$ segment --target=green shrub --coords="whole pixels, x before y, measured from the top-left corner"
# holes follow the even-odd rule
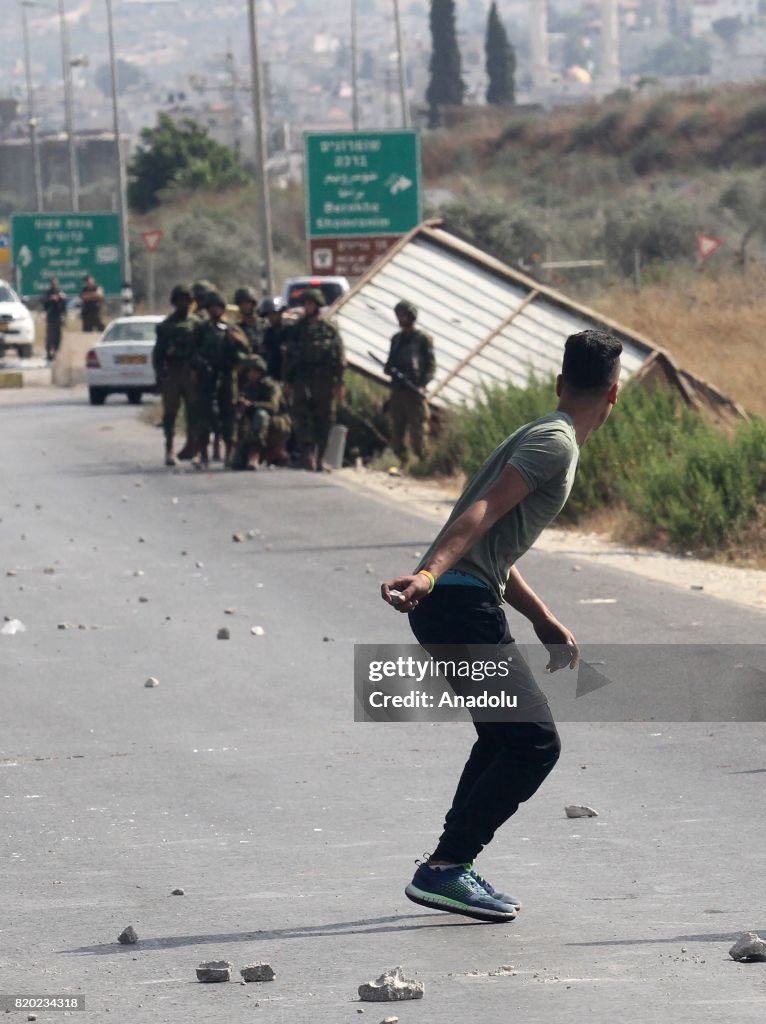
[[[580,468],[572,493],[559,520],[573,524],[606,507],[624,506],[633,516],[644,539],[663,539],[679,550],[694,548],[705,553],[726,545],[756,515],[759,502],[766,501],[766,421],[757,420],[741,426],[733,439],[727,438],[670,392],[629,383],[622,391],[615,411],[603,428],[593,434],[582,448]],[[472,407],[453,410],[447,418],[447,428],[432,445],[428,458],[414,468],[415,475],[464,473],[470,477],[496,447],[519,426],[552,410],[556,404],[552,380],[531,382],[527,388],[498,384],[481,388]]]

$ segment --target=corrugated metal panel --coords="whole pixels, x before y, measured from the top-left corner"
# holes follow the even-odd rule
[[[411,299],[420,309],[418,324],[434,337],[438,373],[428,392],[435,400],[450,403],[470,402],[478,385],[512,381],[523,386],[532,376],[550,376],[560,370],[564,342],[569,335],[588,328],[607,328],[618,336],[624,345],[623,376],[630,377],[656,348],[644,339],[500,263],[441,228],[423,226],[410,235],[334,306],[333,312],[342,334],[350,364],[382,380],[380,368],[368,355],[370,351],[385,361],[391,338],[398,328],[392,308],[400,298]]]

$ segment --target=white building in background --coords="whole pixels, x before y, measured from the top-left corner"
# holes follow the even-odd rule
[[[759,8],[758,0],[693,0],[691,7],[692,17],[692,34],[696,37],[704,36],[713,32],[713,26],[715,22],[725,18],[739,18],[743,26],[751,26],[758,20]]]

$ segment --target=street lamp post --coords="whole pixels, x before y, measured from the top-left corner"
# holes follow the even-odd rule
[[[399,85],[401,112],[401,128],[409,128],[409,117],[407,99],[406,76],[406,72],[404,60],[400,18],[399,0],[393,0],[393,7],[395,27]]]
[[[35,116],[34,97],[32,82],[29,34],[27,15],[27,8],[33,5],[28,2],[21,2],[24,46],[27,98],[27,109],[34,182],[36,207],[38,211],[42,211],[44,207],[42,180],[42,174],[37,129],[38,122]]]
[[[360,124],[359,111],[358,82],[358,36],[357,21],[358,7],[357,0],[351,0],[351,76],[352,98],[352,124],[355,131],[359,129]]]
[[[74,112],[71,75],[71,64],[68,29],[66,22],[64,0],[59,0],[59,14],[61,29],[61,41],[66,131],[67,136],[68,150],[70,197],[70,204],[74,212],[79,211],[79,177],[77,161],[76,142],[74,131]]]
[[[106,5],[113,117],[113,128],[118,188],[118,207],[120,216],[123,272],[123,305],[132,305],[132,274],[131,270],[127,199],[127,177],[121,143],[117,86],[117,71],[113,25],[112,0],[106,0]]]
[[[256,165],[261,234],[262,276],[262,287],[266,294],[273,295],[274,287],[271,216],[268,187],[267,160],[267,151],[265,131],[263,75],[260,60],[255,0],[248,0],[248,7],[251,59],[252,98],[255,133]]]

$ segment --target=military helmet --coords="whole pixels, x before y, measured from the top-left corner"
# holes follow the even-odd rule
[[[213,306],[219,306],[225,309],[227,304],[225,299],[222,294],[214,290],[208,290],[205,296],[204,305],[207,310]]]
[[[260,355],[256,354],[243,359],[240,364],[241,368],[245,370],[254,369],[260,370],[264,375],[267,371],[267,363]]]
[[[191,304],[192,298],[192,293],[188,286],[179,284],[178,284],[173,287],[170,296],[170,303],[173,305],[185,301]]]
[[[200,279],[192,285],[192,294],[195,300],[199,303],[204,300],[207,293],[214,290],[214,285],[208,280]]]
[[[394,308],[395,314],[403,313],[407,313],[414,319],[416,319],[418,315],[418,309],[410,300],[403,299],[397,302]]]
[[[282,312],[286,309],[286,304],[284,300],[281,296],[276,296],[272,298],[268,297],[262,299],[258,307],[257,311],[260,316],[264,317],[272,313],[277,313]]]
[[[251,302],[255,304],[258,300],[254,289],[248,286],[237,288],[234,295],[234,304],[239,305],[245,302]]]
[[[303,292],[302,298],[304,301],[309,300],[313,300],[320,307],[326,306],[326,301],[323,292],[318,288],[310,288]]]

